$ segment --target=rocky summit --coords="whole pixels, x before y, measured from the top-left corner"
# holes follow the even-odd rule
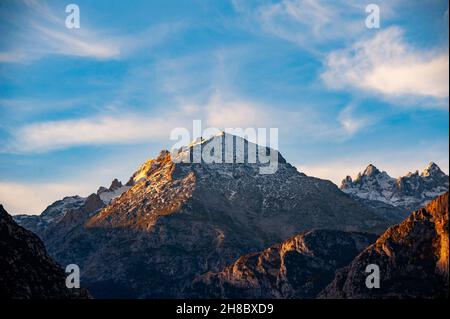
[[[87,291],[75,288],[71,289],[66,288],[65,283],[66,277],[63,270],[47,253],[43,243],[38,237],[31,232],[16,224],[12,218],[5,210],[1,204],[0,207],[0,297],[8,299],[33,299],[89,298]]]
[[[378,170],[375,166],[371,164],[353,180],[349,175],[342,182],[340,188],[342,191],[350,195],[355,199],[388,215],[396,215],[406,217],[408,213],[425,205],[437,196],[449,190],[449,176],[444,173],[435,163],[431,162],[420,174],[418,171],[396,178],[390,177],[387,172]]]
[[[375,243],[367,248],[348,265],[337,273],[335,278],[329,286],[320,294],[321,298],[441,298],[448,298],[449,280],[449,245],[448,222],[449,213],[448,206],[448,192],[431,201],[427,206],[415,211],[405,220],[400,224],[390,227]],[[368,289],[366,285],[366,278],[368,274],[364,271],[369,264],[378,265],[380,278],[379,288]]]
[[[331,182],[307,176],[299,172],[276,151],[278,164],[276,171],[272,174],[261,174],[261,167],[267,164],[259,162],[207,163],[203,161],[197,163],[179,162],[179,158],[190,159],[196,147],[215,152],[211,145],[221,145],[226,137],[222,134],[192,144],[175,152],[162,151],[157,157],[146,162],[133,174],[124,191],[103,208],[89,212],[78,209],[72,212],[77,217],[63,227],[58,227],[59,221],[54,227],[62,230],[47,232],[43,238],[52,256],[63,265],[74,263],[80,265],[82,280],[94,297],[104,298],[127,297],[137,298],[190,297],[192,281],[198,276],[210,271],[219,271],[243,255],[257,251],[286,240],[302,231],[323,228],[346,231],[381,233],[390,225],[398,222],[398,218],[387,217],[357,202],[341,191]],[[245,154],[256,145],[233,135],[233,141],[245,144]],[[232,153],[221,154],[235,159],[239,154],[234,147]],[[261,152],[270,153],[268,148],[256,147]],[[116,182],[111,189],[125,189]]]

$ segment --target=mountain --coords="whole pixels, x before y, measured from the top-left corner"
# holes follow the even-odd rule
[[[106,188],[102,186],[97,190],[97,194],[100,198],[105,204],[110,204],[113,199],[118,197],[127,190],[128,190],[131,185],[122,185],[122,183],[116,179],[114,179],[111,184],[109,188]]]
[[[92,194],[86,198],[78,196],[65,197],[64,199],[55,202],[49,206],[39,215],[18,215],[12,216],[16,223],[38,235],[41,239],[46,240],[47,234],[56,231],[60,233],[65,233],[73,226],[83,221],[89,216],[101,208],[105,206],[105,204],[97,194]]]
[[[192,289],[197,293],[196,297],[212,298],[314,298],[334,277],[336,270],[348,264],[361,251],[376,240],[376,236],[372,234],[340,231],[334,230],[313,230],[311,231],[303,232],[279,244],[274,245],[261,252],[250,254],[243,256],[220,272],[210,272],[197,278],[194,282]]]
[[[372,245],[367,248],[348,265],[337,273],[335,278],[329,286],[320,294],[320,298],[429,298],[448,297],[449,269],[448,196],[448,192],[433,200],[423,208],[415,211],[405,220],[401,223],[391,227]],[[367,289],[365,284],[366,276],[365,269],[368,264],[375,264],[379,266],[380,272],[380,288]]]
[[[16,224],[12,218],[5,210],[1,204],[0,206],[0,297],[8,299],[34,299],[85,298],[89,297],[88,293],[84,290],[80,289],[70,289],[66,288],[65,283],[66,276],[62,268],[55,262],[51,258],[47,253],[43,243],[38,237],[31,232]]]
[[[90,213],[78,208],[72,222],[60,227],[56,224],[54,230],[42,236],[51,255],[62,264],[77,263],[80,267],[83,278],[93,296],[103,298],[127,297],[134,298],[189,297],[188,289],[195,277],[209,271],[219,271],[242,255],[261,250],[274,244],[281,242],[302,231],[318,228],[327,228],[336,230],[381,233],[390,225],[399,222],[397,218],[381,216],[378,212],[358,203],[342,192],[331,182],[307,176],[299,172],[277,152],[264,147],[259,147],[239,137],[220,134],[209,139],[201,139],[172,153],[163,150],[157,158],[147,161],[132,175],[125,191],[103,208]],[[260,161],[237,163],[235,159],[242,155],[235,146],[231,149],[223,147],[226,139],[231,137],[235,145],[245,145],[243,154],[248,156],[248,150],[254,147],[262,154],[274,153],[278,162],[278,169],[272,174],[261,174],[261,168],[268,166]],[[214,153],[234,159],[233,163],[185,163],[179,159],[192,159],[197,149]]]
[[[449,190],[449,176],[442,172],[438,166],[434,163],[430,163],[421,173],[417,171],[395,179],[391,177],[385,172],[379,170],[371,164],[353,180],[349,175],[343,180],[340,189],[344,192],[350,195],[355,199],[379,211],[384,211],[386,215],[390,214],[407,216],[408,212],[412,211],[424,206],[435,197]]]
[[[97,192],[92,194],[87,197],[82,197],[77,195],[73,196],[69,196],[55,202],[50,205],[39,215],[16,215],[12,217],[18,224],[30,230],[45,240],[46,234],[52,231],[58,231],[61,233],[67,232],[67,229],[61,229],[63,225],[70,227],[82,222],[87,218],[119,196],[129,188],[129,186],[123,186],[121,182],[114,178],[109,188],[104,187],[100,187]]]

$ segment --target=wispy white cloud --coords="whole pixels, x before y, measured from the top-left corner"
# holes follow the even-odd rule
[[[355,109],[355,105],[351,104],[342,109],[338,115],[337,119],[341,126],[344,132],[347,136],[351,136],[355,134],[365,128],[369,127],[375,123],[375,119],[366,115],[356,115],[354,111]]]
[[[27,55],[23,52],[11,50],[12,51],[4,52],[0,52],[0,63],[12,63],[26,60],[27,59]]]
[[[357,42],[348,48],[331,52],[326,59],[326,71],[321,75],[326,84],[330,87],[336,89],[354,88],[365,91],[392,97],[408,95],[441,98],[448,98],[449,92],[449,61],[448,48],[444,52],[440,50],[420,50],[413,48],[404,40],[402,30],[397,27],[391,27],[377,33],[374,37]]]
[[[17,10],[10,13],[9,21],[8,38],[3,40],[2,51],[0,54],[0,62],[25,62],[35,60],[45,55],[52,54],[56,54],[103,59],[117,58],[121,53],[121,49],[118,43],[112,40],[111,36],[104,33],[99,33],[86,25],[79,29],[69,29],[65,27],[65,23],[64,16],[58,15],[45,3],[32,0],[27,0],[16,4],[20,7],[12,10]]]
[[[164,40],[171,34],[182,27],[182,23],[154,25],[133,34],[123,35],[100,29],[83,22],[79,29],[69,29],[65,27],[65,15],[57,14],[48,4],[32,0],[25,0],[20,2],[20,11],[16,8],[14,12],[10,12],[11,16],[1,16],[9,21],[8,36],[1,41],[0,63],[29,62],[47,55],[62,55],[97,59],[102,60],[121,58],[143,47],[150,47]]]
[[[170,128],[167,123],[177,124],[176,119],[160,118],[152,117],[148,115],[140,116],[136,114],[129,115],[109,116],[96,116],[88,118],[51,121],[30,124],[20,128],[14,132],[14,139],[8,147],[9,151],[28,152],[41,152],[83,145],[122,144],[127,144],[153,140],[164,139],[169,136]]]
[[[227,127],[278,127],[284,134],[294,138],[298,136],[311,138],[317,140],[322,139],[345,140],[372,123],[368,115],[355,114],[354,107],[342,111],[338,118],[323,115],[323,111],[317,106],[308,105],[300,101],[290,101],[290,104],[297,103],[299,105],[287,107],[285,99],[274,105],[266,103],[261,99],[240,94],[239,89],[235,87],[233,79],[238,76],[239,63],[246,59],[248,52],[239,48],[229,48],[225,50],[220,50],[210,53],[203,52],[200,56],[183,56],[183,58],[162,60],[158,65],[157,74],[164,92],[170,94],[179,106],[190,110],[187,114],[190,117],[204,120],[206,125],[223,129]],[[208,71],[193,75],[193,71],[206,63],[211,66]]]
[[[339,143],[351,138],[356,134],[368,129],[374,125],[378,120],[375,116],[358,112],[356,104],[350,104],[342,108],[338,113],[336,118],[323,116],[322,112],[307,105],[299,105],[298,109],[291,110],[260,103],[250,99],[238,98],[232,95],[222,95],[216,92],[211,96],[206,104],[200,107],[202,113],[205,117],[205,121],[208,126],[216,127],[222,129],[229,127],[238,127],[242,128],[253,127],[267,128],[272,127],[278,128],[284,137],[289,137],[289,139],[294,139],[298,138],[318,141],[322,140],[333,141]]]
[[[342,140],[350,137],[369,123],[367,118],[355,116],[351,107],[344,108],[340,114],[337,121],[328,122],[317,112],[310,108],[303,106],[298,110],[289,111],[262,104],[250,99],[214,92],[204,104],[180,98],[181,104],[171,107],[159,108],[151,113],[121,113],[113,109],[107,114],[99,114],[84,118],[55,120],[31,123],[24,126],[9,128],[11,138],[3,144],[1,152],[8,153],[37,153],[69,148],[76,146],[117,144],[135,144],[152,141],[168,141],[171,130],[177,127],[184,127],[190,130],[192,126],[192,120],[198,119],[203,121],[203,128],[210,127],[215,127],[219,129],[232,128],[263,128],[276,127],[286,136],[296,136],[307,137],[311,139],[335,139]]]
[[[338,23],[341,27],[356,26],[348,22],[343,24],[340,13],[341,9],[331,3],[307,0],[289,0],[278,3],[261,6],[258,11],[260,20],[262,21],[264,30],[275,35],[295,43],[302,45],[309,41],[321,41],[326,40],[323,38],[332,39],[336,32],[332,25]],[[359,28],[348,28],[354,32]],[[341,32],[340,36],[346,32]]]
[[[191,128],[193,119],[202,119],[205,125],[214,126],[219,128],[232,127],[249,127],[267,124],[268,115],[259,115],[264,113],[260,106],[248,101],[236,100],[225,102],[215,95],[205,104],[190,103],[185,101],[179,106],[174,107],[168,111],[159,109],[151,113],[132,113],[122,114],[113,109],[110,114],[99,114],[88,117],[76,119],[66,119],[38,122],[11,129],[12,139],[3,145],[2,152],[45,152],[54,150],[86,145],[131,144],[142,142],[168,140],[171,129],[178,127]]]
[[[254,8],[249,1],[241,0],[233,0],[232,2],[236,11],[242,16],[244,27],[251,30],[259,30],[267,34],[295,44],[304,49],[319,53],[317,49],[320,45],[332,42],[353,40],[367,30],[364,24],[366,3],[357,0],[337,1],[307,0],[285,0],[274,2],[262,3]],[[397,1],[378,1],[377,4],[381,7],[384,20],[392,15]]]
[[[220,94],[216,93],[210,97],[208,102],[204,107],[206,115],[206,121],[209,126],[220,128],[231,127],[229,128],[238,127],[242,128],[251,127],[262,127],[267,126],[271,121],[273,125],[276,125],[277,119],[273,117],[273,109],[267,107],[249,100],[232,98],[224,99]]]
[[[45,99],[33,97],[4,98],[0,98],[0,114],[6,118],[7,116],[10,122],[17,119],[28,119],[32,118],[38,114],[42,114],[71,109],[86,103],[87,96],[79,96],[81,97],[62,99]]]
[[[108,59],[120,57],[121,52],[121,48],[118,43],[115,43],[111,40],[104,40],[102,36],[97,36],[91,32],[83,29],[77,30],[71,30],[62,28],[48,27],[36,24],[35,23],[34,29],[39,32],[39,41],[47,47],[41,51],[48,51],[43,53],[70,55],[84,57],[90,57],[100,59]]]

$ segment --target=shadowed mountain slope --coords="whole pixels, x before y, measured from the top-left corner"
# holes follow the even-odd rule
[[[12,218],[4,209],[0,204],[0,297],[10,299],[51,299],[74,298],[87,298],[89,294],[84,290],[66,288],[65,283],[66,276],[61,267],[50,258],[41,240],[34,234],[15,223]]]
[[[367,248],[346,267],[339,271],[331,284],[320,294],[320,298],[425,298],[448,297],[449,269],[448,200],[448,192],[431,201],[427,206],[415,211],[405,220],[401,223],[391,227],[372,245]],[[368,264],[375,264],[379,266],[380,272],[380,288],[368,289],[364,283],[368,275],[365,271]]]
[[[268,248],[261,252],[250,254],[243,256],[220,272],[216,273],[210,272],[197,278],[194,283],[192,288],[196,293],[198,297],[219,298],[314,298],[332,279],[337,269],[347,264],[361,251],[376,240],[375,235],[365,233],[347,232],[332,230],[314,230],[301,233],[281,243]]]

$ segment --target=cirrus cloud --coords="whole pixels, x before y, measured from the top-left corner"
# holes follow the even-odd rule
[[[166,138],[170,134],[167,125],[167,121],[161,118],[154,118],[147,116],[125,115],[120,117],[106,116],[99,116],[88,118],[51,121],[41,122],[27,125],[18,129],[14,134],[15,139],[10,147],[12,151],[27,152],[42,152],[82,145],[117,144],[121,144],[141,142],[147,140]]]
[[[162,42],[186,26],[182,22],[154,24],[132,34],[120,34],[96,27],[87,23],[82,23],[82,27],[78,29],[68,29],[65,25],[65,15],[57,11],[57,6],[34,0],[23,0],[16,3],[7,4],[0,13],[0,19],[9,25],[4,31],[5,35],[0,40],[0,63],[18,63],[31,62],[50,55],[58,55],[70,57],[88,58],[98,60],[114,60],[121,59],[140,49],[152,47]]]

